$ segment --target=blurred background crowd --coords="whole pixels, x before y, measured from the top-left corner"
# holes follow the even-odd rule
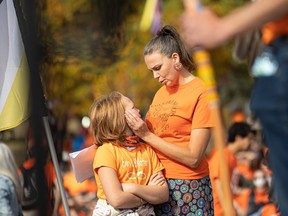
[[[269,167],[269,161],[266,159],[269,152],[263,143],[261,127],[257,121],[254,121],[242,111],[238,110],[235,112],[231,113],[229,124],[225,130],[225,135],[226,139],[225,148],[230,148],[229,152],[235,160],[228,159],[228,164],[230,171],[230,184],[233,195],[233,204],[238,216],[252,215],[266,207],[267,215],[277,212],[276,202],[271,182],[272,176],[272,172]],[[65,192],[71,215],[91,215],[97,199],[97,188],[94,177],[88,179],[81,183],[78,183],[73,172],[69,157],[69,153],[74,152],[93,145],[93,138],[89,128],[89,117],[80,118],[74,117],[66,120],[65,124],[55,124],[54,117],[50,114],[50,123],[54,140],[55,147],[63,181]],[[26,167],[27,169],[33,166],[34,150],[34,141],[33,136],[29,122],[25,122],[15,129],[1,132],[1,137],[12,151],[15,157],[18,170],[21,174],[20,167]],[[51,197],[49,197],[49,207],[52,215],[66,215],[62,203],[54,167],[51,158],[45,134],[43,137],[44,148],[46,153],[44,161],[45,165],[45,173],[48,183],[48,189],[51,193]],[[217,150],[213,144],[213,138],[208,147],[206,154],[209,161],[210,167],[211,178],[215,177],[213,173],[217,165],[213,156]],[[24,215],[38,215],[37,210],[37,206],[33,205],[22,206]],[[238,128],[231,132],[231,128],[240,125]],[[243,129],[243,125],[249,127],[248,131]],[[231,136],[235,137],[231,140]]]

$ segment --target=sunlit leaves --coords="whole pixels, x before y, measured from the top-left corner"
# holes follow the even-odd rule
[[[99,1],[77,0],[41,0],[40,8],[41,12],[41,21],[42,39],[47,51],[47,59],[43,66],[42,78],[47,99],[54,102],[54,113],[61,116],[71,112],[81,115],[86,115],[93,100],[101,95],[117,90],[132,98],[136,106],[140,108],[143,113],[147,110],[155,92],[160,86],[147,69],[143,59],[143,50],[146,43],[151,39],[152,35],[148,32],[139,32],[139,25],[145,1],[140,0],[126,1],[105,0]],[[245,66],[240,67],[232,59],[231,42],[227,46],[211,51],[212,60],[221,95],[222,103],[229,103],[233,97],[246,97],[249,92],[250,81]],[[171,24],[179,28],[179,17],[183,9],[182,1],[168,0],[163,0],[163,24]],[[246,1],[224,0],[205,0],[203,4],[212,8],[220,15],[226,14],[233,8],[244,3]],[[113,15],[109,16],[107,4],[116,6],[112,9]],[[241,83],[241,86],[233,87],[234,82]]]

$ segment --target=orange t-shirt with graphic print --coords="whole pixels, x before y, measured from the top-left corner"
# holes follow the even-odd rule
[[[155,134],[166,141],[182,147],[188,147],[190,139],[191,130],[201,128],[209,128],[214,126],[210,109],[208,104],[207,91],[204,82],[197,77],[195,77],[191,82],[177,87],[171,87],[163,86],[157,91],[145,119],[150,130]],[[197,168],[191,168],[174,160],[173,160],[155,149],[158,156],[165,169],[164,173],[166,178],[183,179],[199,179],[209,175],[208,163],[205,156],[203,156],[202,160]]]
[[[93,166],[94,174],[98,188],[97,195],[98,198],[106,200],[106,196],[105,196],[99,176],[97,173],[99,167],[109,167],[115,170],[119,179],[119,183],[133,183],[143,185],[147,185],[152,174],[154,174],[164,169],[163,165],[160,162],[156,154],[153,150],[149,145],[143,143],[139,143],[135,149],[129,150],[124,147],[117,144],[106,143],[98,147],[94,159]]]

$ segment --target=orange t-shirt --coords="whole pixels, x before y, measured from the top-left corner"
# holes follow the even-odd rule
[[[278,20],[265,24],[263,28],[262,29],[262,39],[265,44],[268,44],[272,42],[272,41],[280,36],[284,35],[288,35],[288,16],[286,16]]]
[[[269,199],[269,195],[268,191],[264,192],[259,192],[256,190],[254,190],[255,194],[255,199],[256,203],[268,203]]]
[[[155,134],[166,141],[183,147],[189,146],[191,130],[199,128],[208,128],[214,126],[210,109],[208,104],[207,91],[204,82],[198,78],[196,76],[191,82],[177,87],[172,87],[162,86],[157,92],[146,116],[146,121],[150,130]],[[165,168],[165,178],[184,179],[199,179],[209,175],[208,163],[205,156],[203,156],[202,160],[197,168],[191,168],[171,159],[155,149],[158,156]]]
[[[245,189],[241,192],[243,193],[238,194],[235,196],[234,196],[233,200],[237,203],[242,210],[246,212],[248,208],[249,197],[251,190],[252,189]]]
[[[222,174],[222,170],[221,170],[219,153],[218,151],[214,151],[209,160],[210,180],[211,178],[212,187],[213,191],[214,209],[214,215],[216,216],[220,216],[224,215],[224,210],[221,205],[217,193],[215,186],[215,183],[216,179],[220,179]],[[229,183],[230,183],[233,172],[236,167],[237,163],[237,160],[234,154],[226,147],[224,150],[225,160],[228,167],[229,177]]]
[[[63,179],[63,185],[65,189],[66,189],[71,197],[81,196],[83,192],[84,193],[95,193],[96,195],[97,190],[97,186],[95,180],[90,178],[80,183],[77,182],[75,176],[73,172],[73,170],[71,170],[64,174]],[[59,215],[64,216],[66,216],[64,207],[61,203],[58,209],[58,211]],[[80,216],[84,215],[82,216],[88,215],[83,213],[82,209],[77,209],[77,215]]]
[[[99,176],[97,173],[98,168],[105,166],[105,167],[109,167],[115,170],[117,174],[120,183],[132,183],[144,185],[147,185],[152,174],[154,174],[164,169],[163,165],[160,162],[156,154],[151,147],[147,144],[139,143],[135,149],[129,150],[122,146],[115,144],[110,143],[106,143],[99,147],[98,147],[94,158],[93,167],[95,177],[98,188],[97,197],[101,199],[106,199]]]
[[[245,189],[242,193],[234,197],[234,199],[244,211],[247,211],[249,206],[249,201],[251,193],[251,189]],[[256,204],[263,203],[267,203],[266,205],[268,204],[269,200],[269,196],[268,192],[259,192],[256,190],[254,190],[255,198],[255,202]],[[267,211],[273,210],[269,208],[272,206],[266,208],[268,209],[264,210]]]
[[[253,178],[254,172],[248,164],[239,162],[237,164],[237,168],[239,172],[239,174],[243,175],[244,178],[248,180],[252,180]]]
[[[64,186],[68,191],[71,196],[76,196],[84,192],[90,193],[88,192],[95,192],[96,194],[97,188],[95,181],[88,179],[81,183],[78,183],[72,170],[66,173],[63,178],[63,182]]]
[[[280,216],[280,212],[279,211],[274,203],[268,203],[270,204],[266,204],[263,208],[261,214],[261,216]]]

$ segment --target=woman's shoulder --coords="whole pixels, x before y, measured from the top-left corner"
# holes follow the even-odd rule
[[[157,96],[164,94],[168,93],[167,92],[166,86],[164,85],[160,87],[156,92],[154,97]]]
[[[194,95],[196,97],[201,96],[199,95],[207,94],[208,92],[207,86],[204,82],[203,80],[198,77],[195,77],[192,81],[185,86],[185,89],[184,87],[182,92],[181,90],[181,94],[185,95],[187,94],[191,96]],[[191,94],[191,90],[193,90],[193,94]],[[187,93],[190,92],[190,94]]]
[[[188,85],[194,87],[192,88],[206,89],[206,85],[204,81],[200,78],[196,76],[195,75],[194,79],[189,82]]]

